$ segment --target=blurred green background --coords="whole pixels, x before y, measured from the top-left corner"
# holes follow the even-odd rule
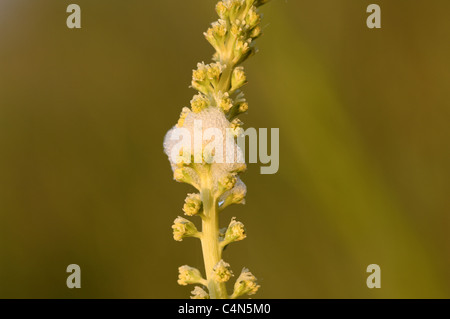
[[[224,257],[238,274],[245,265],[259,278],[262,287],[256,298],[450,298],[450,144],[450,34],[450,1],[274,0],[264,7],[264,37],[258,40],[259,53],[246,64],[249,82],[245,90],[251,111],[242,119],[247,127],[280,128],[280,171],[275,175],[259,175],[259,165],[253,163],[243,178],[248,187],[247,205],[227,209],[221,218],[225,226],[234,215],[247,226],[248,238],[226,250]],[[69,30],[66,25],[68,1],[40,0],[0,0],[0,298],[187,298],[193,287],[181,287],[176,284],[178,266],[186,264],[203,269],[200,245],[197,240],[173,241],[170,224],[180,213],[188,186],[176,183],[161,145],[166,131],[176,123],[182,107],[187,106],[194,92],[189,88],[191,71],[199,61],[210,61],[212,50],[201,34],[216,17],[213,0],[115,1],[75,1],[82,9],[82,30]],[[382,30],[371,30],[366,27],[366,9],[369,3],[378,3],[382,10]],[[73,262],[81,266],[82,289],[66,288],[66,267]],[[366,267],[373,263],[381,265],[381,289],[366,288]]]

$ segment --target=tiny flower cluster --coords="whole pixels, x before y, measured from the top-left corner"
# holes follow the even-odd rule
[[[246,294],[249,295],[253,295],[257,292],[260,287],[261,286],[257,284],[257,280],[256,278],[247,268],[243,268],[243,269],[234,286],[234,292],[231,297],[231,299],[235,299],[241,296]]]
[[[221,246],[225,246],[233,242],[240,241],[246,238],[245,228],[242,222],[236,221],[236,217],[233,217],[225,233],[221,242]]]
[[[190,221],[186,219],[181,217],[177,217],[175,220],[173,226],[172,224],[173,234],[174,240],[178,241],[182,241],[184,239],[182,238],[191,237],[195,237],[199,238],[200,234],[197,229],[195,225]]]
[[[206,280],[202,278],[202,276],[199,270],[195,268],[186,265],[184,266],[179,267],[179,275],[178,284],[184,286],[190,284],[205,284]]]
[[[192,87],[203,94],[207,96],[217,91],[219,87],[221,77],[223,72],[227,66],[218,62],[206,65],[202,62],[197,64],[197,69],[193,70],[192,83]]]
[[[193,216],[198,215],[202,206],[202,203],[200,194],[188,194],[187,198],[185,199],[185,203],[183,207],[183,209],[184,213],[188,216]]]
[[[220,18],[217,22],[213,22],[211,26],[204,34],[209,43],[215,48],[216,52],[213,60],[220,61],[230,61],[236,65],[244,61],[256,51],[253,41],[261,35],[261,28],[260,26],[261,16],[258,12],[258,7],[268,1],[240,0],[226,0],[217,2],[216,11]],[[229,49],[231,46],[232,50]]]
[[[182,208],[186,216],[199,216],[202,221],[202,232],[198,231],[194,223],[182,217],[177,217],[172,227],[174,240],[179,241],[191,236],[201,240],[205,265],[206,278],[202,277],[201,272],[197,269],[186,265],[179,267],[178,285],[197,284],[192,292],[191,299],[228,298],[237,298],[244,295],[254,295],[259,288],[256,278],[248,269],[244,268],[234,284],[234,292],[228,296],[225,284],[234,276],[229,264],[222,259],[223,250],[232,243],[246,239],[246,233],[244,225],[233,217],[227,228],[222,231],[218,229],[219,212],[233,204],[244,204],[247,190],[239,175],[246,169],[242,152],[235,140],[240,134],[243,123],[236,117],[248,111],[248,104],[241,89],[248,81],[244,69],[240,64],[257,51],[253,41],[261,35],[259,7],[269,0],[222,0],[217,3],[216,10],[219,17],[204,34],[207,40],[214,48],[213,64],[198,63],[197,68],[193,70],[191,86],[199,92],[190,100],[190,107],[184,107],[177,123],[166,135],[164,142],[164,149],[171,163],[175,181],[191,184],[199,192],[188,194]],[[224,140],[222,144],[223,149],[209,148],[211,140],[201,141],[201,151],[185,153],[176,149],[178,130],[183,129],[188,131],[192,137],[197,129],[203,133],[211,127],[223,133],[230,130],[232,135],[222,134]],[[219,162],[213,160],[220,154],[231,154],[233,161]],[[203,124],[200,130],[195,124],[199,122]]]

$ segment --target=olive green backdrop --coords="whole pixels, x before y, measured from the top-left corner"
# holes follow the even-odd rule
[[[259,53],[246,64],[249,82],[245,89],[251,110],[243,119],[247,127],[280,127],[280,171],[275,175],[259,175],[259,165],[252,164],[243,178],[248,187],[247,205],[227,209],[221,218],[225,226],[234,215],[247,226],[248,238],[228,248],[224,256],[237,274],[246,265],[261,281],[260,298],[450,298],[450,144],[450,34],[450,1],[274,0],[264,7],[264,36],[258,40]],[[189,87],[191,71],[199,61],[209,61],[212,50],[201,34],[216,17],[213,0],[115,1],[75,1],[82,9],[82,30],[68,30],[66,23],[68,0],[0,0],[0,298],[187,298],[192,287],[177,286],[177,267],[184,264],[204,268],[198,240],[173,241],[170,224],[180,213],[188,186],[176,183],[161,145],[166,131],[175,123],[183,106],[187,106],[194,92]],[[382,7],[382,30],[371,30],[366,27],[366,6],[374,2]],[[71,290],[66,287],[66,267],[73,262],[81,266],[83,288]],[[366,288],[366,266],[373,263],[381,265],[381,289]]]

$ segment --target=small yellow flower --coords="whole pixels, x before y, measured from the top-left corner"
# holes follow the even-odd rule
[[[252,295],[256,293],[260,287],[261,286],[257,284],[257,280],[256,278],[247,268],[243,268],[243,269],[234,286],[234,291],[232,296],[230,298],[235,299],[245,294]]]
[[[251,31],[250,36],[250,37],[254,38],[254,39],[258,37],[262,34],[262,31],[260,27],[258,26],[257,26]]]
[[[230,269],[230,265],[222,260],[220,260],[213,269],[214,277],[215,281],[220,283],[227,282],[233,275]]]
[[[195,70],[193,70],[193,80],[199,82],[201,82],[205,80],[206,78],[206,66],[203,62],[197,64],[197,69]]]
[[[234,69],[231,82],[232,88],[231,90],[234,91],[242,87],[246,82],[246,76],[243,67],[238,67]]]
[[[219,199],[220,203],[220,209],[222,210],[227,207],[233,204],[245,204],[246,188],[245,184],[238,178],[237,177],[237,181],[235,185],[231,190],[227,191],[226,191],[221,195]],[[245,170],[246,166],[244,163],[242,166],[242,170]]]
[[[219,92],[213,96],[216,102],[217,107],[218,107],[225,113],[227,113],[233,106],[233,101],[230,99],[229,94],[228,92],[225,93]]]
[[[185,205],[184,203],[183,209],[184,213],[188,216],[193,216],[198,214],[202,206],[202,203],[201,199],[200,194],[188,194],[187,198],[185,200]]]
[[[219,21],[213,23],[212,26],[213,32],[215,37],[218,38],[222,38],[226,35],[227,31],[226,25],[226,21],[222,19],[217,20]]]
[[[235,51],[240,52],[238,53],[244,54],[249,51],[250,47],[249,46],[249,41],[246,41],[238,40],[236,44]]]
[[[227,245],[228,244],[232,242],[240,241],[246,238],[245,228],[242,222],[236,221],[236,217],[233,217],[229,225],[225,235],[224,241]]]
[[[219,184],[225,189],[223,190],[231,190],[235,185],[237,181],[237,179],[236,174],[232,173],[233,174],[229,174],[223,177],[219,180]]]
[[[249,11],[246,18],[246,23],[252,28],[256,26],[256,25],[260,23],[260,15],[256,12],[256,8],[253,8],[249,10]]]
[[[208,29],[205,33],[204,31],[204,35],[208,42],[215,48],[217,48],[217,42],[214,35],[214,31],[213,28],[208,28]]]
[[[199,233],[197,229],[193,223],[186,219],[181,217],[177,217],[179,218],[176,218],[173,225],[172,224],[173,234],[174,240],[178,241],[182,241],[184,237],[199,237]]]
[[[233,24],[231,28],[231,33],[234,37],[238,38],[242,32],[242,28],[235,24]]]
[[[179,267],[179,271],[178,284],[181,285],[185,286],[189,284],[206,284],[206,280],[204,279],[203,278],[199,270],[195,268],[186,265]]]
[[[204,94],[200,93],[196,95],[195,95],[191,101],[191,106],[192,110],[194,113],[198,113],[209,106],[209,100]]]
[[[244,112],[248,111],[248,109],[249,107],[247,102],[244,102],[240,104],[239,107],[239,113],[246,113]]]
[[[221,74],[226,66],[221,64],[220,62],[210,64],[207,68],[207,75],[210,80],[218,80]]]
[[[236,118],[231,123],[231,127],[230,125],[231,132],[233,135],[233,136],[237,137],[242,134],[243,131],[242,126],[243,125],[242,121]]]
[[[225,19],[227,17],[228,9],[225,5],[224,2],[220,1],[219,1],[216,6],[216,11],[217,13],[221,19]]]
[[[226,113],[232,108],[233,104],[231,99],[229,98],[225,98],[220,101],[219,107]]]

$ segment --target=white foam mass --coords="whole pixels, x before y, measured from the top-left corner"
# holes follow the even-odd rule
[[[189,132],[191,141],[184,141],[185,145],[190,145],[191,150],[190,154],[194,155],[198,151],[202,151],[209,147],[222,145],[222,153],[219,149],[215,149],[215,154],[211,163],[211,167],[210,172],[212,176],[213,182],[217,182],[221,178],[240,169],[245,161],[243,153],[241,149],[237,144],[230,130],[231,124],[227,119],[222,111],[215,107],[210,107],[205,109],[198,113],[189,112],[185,118],[182,126],[175,126],[169,130],[164,139],[164,150],[168,157],[174,171],[177,168],[176,161],[177,150],[173,153],[173,147],[179,147],[181,139],[181,131]],[[218,143],[213,143],[213,138],[207,139],[207,135],[214,131],[214,139],[219,138]],[[201,150],[195,149],[194,138],[201,142]],[[197,181],[200,176],[193,176]]]

